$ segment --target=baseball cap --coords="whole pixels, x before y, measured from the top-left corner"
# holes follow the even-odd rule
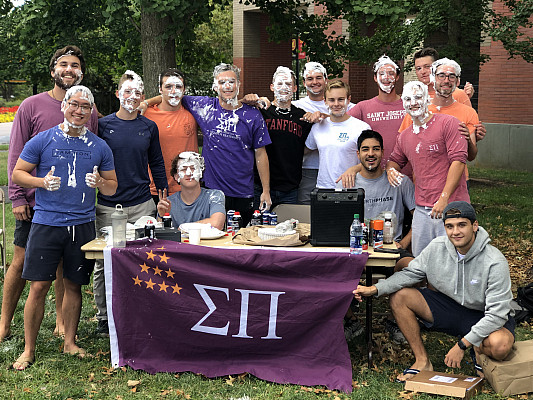
[[[443,221],[449,218],[465,218],[469,219],[472,223],[477,220],[476,214],[474,209],[472,205],[465,201],[455,201],[448,204],[445,208],[443,212]]]

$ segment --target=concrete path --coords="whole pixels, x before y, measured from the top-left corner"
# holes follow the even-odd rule
[[[5,123],[0,123],[0,144],[9,144],[9,141],[11,129],[13,123],[12,122],[9,122]]]

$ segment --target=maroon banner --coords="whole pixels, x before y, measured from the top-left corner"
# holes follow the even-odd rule
[[[247,249],[214,248],[157,240],[129,242],[126,249],[105,249],[105,267],[112,361],[114,367],[125,365],[151,373],[189,371],[211,377],[249,372],[259,378],[275,382],[308,385],[324,385],[331,388],[351,392],[352,373],[349,354],[343,331],[343,321],[368,255],[352,255],[345,253],[251,248]]]

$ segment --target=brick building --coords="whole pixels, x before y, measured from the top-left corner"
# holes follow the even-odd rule
[[[533,87],[533,63],[528,63],[521,58],[508,59],[508,54],[500,42],[495,42],[488,39],[481,44],[481,51],[491,56],[490,60],[481,67],[479,74],[479,83],[476,89],[479,118],[486,124],[488,132],[486,139],[480,143],[480,151],[474,163],[481,166],[533,170],[533,103],[529,98],[529,93]],[[253,7],[233,1],[233,13],[234,63],[242,69],[242,94],[251,93],[272,97],[269,88],[273,74],[278,65],[291,67],[291,38],[287,38],[287,42],[279,44],[269,42],[267,33],[268,17]],[[352,92],[352,102],[357,102],[378,95],[370,66],[362,66],[350,61],[347,65],[342,79],[349,82]],[[338,21],[330,29],[339,32],[346,31],[345,21]],[[496,11],[504,12],[501,0],[494,0],[493,7]],[[324,9],[311,7],[310,12],[321,13]],[[414,79],[412,71],[404,77],[406,81]],[[529,37],[533,36],[533,27],[524,31]],[[404,81],[400,81],[398,87],[402,86]]]

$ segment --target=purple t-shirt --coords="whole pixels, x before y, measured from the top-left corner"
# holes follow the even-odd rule
[[[205,184],[208,188],[222,190],[226,196],[242,198],[253,198],[253,169],[255,158],[255,149],[263,147],[271,143],[269,135],[263,118],[260,112],[252,107],[245,105],[236,110],[230,111],[221,107],[218,98],[203,96],[184,96],[182,101],[185,108],[191,112],[203,132],[203,145],[202,154],[205,160],[205,171],[203,175]]]
[[[384,152],[381,164],[382,168],[385,168],[387,162],[394,148],[399,133],[398,131],[405,115],[405,110],[401,99],[391,102],[382,102],[377,96],[371,99],[362,101],[357,104],[346,113],[369,124],[373,130],[379,132],[383,138],[383,148]],[[412,169],[409,163],[400,171],[412,178]]]
[[[40,132],[47,130],[63,122],[65,117],[61,109],[61,101],[51,98],[47,91],[25,99],[21,104],[17,112],[11,129],[8,162],[9,197],[12,202],[12,208],[27,204],[33,207],[35,204],[35,189],[23,188],[11,182],[11,177],[12,173],[21,152],[27,142]],[[86,125],[89,131],[94,132],[98,132],[98,116],[96,108],[94,106],[91,117]]]

